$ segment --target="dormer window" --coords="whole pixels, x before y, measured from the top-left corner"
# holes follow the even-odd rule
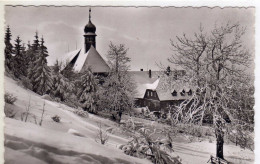
[[[192,91],[191,88],[188,92],[188,95],[191,96],[192,95]]]
[[[175,90],[172,92],[172,96],[177,96],[177,92]]]
[[[185,96],[185,90],[184,89],[180,92],[181,96]]]

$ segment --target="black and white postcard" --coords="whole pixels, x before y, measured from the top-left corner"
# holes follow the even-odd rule
[[[95,5],[94,3],[56,4],[25,2],[9,3],[3,5],[4,12],[3,32],[1,36],[2,47],[3,83],[3,121],[4,163],[9,164],[144,164],[148,163],[161,164],[255,164],[255,114],[256,110],[255,85],[255,58],[256,8],[252,6],[193,6],[188,4],[183,6],[167,5],[163,7],[156,5],[152,6],[140,5]]]

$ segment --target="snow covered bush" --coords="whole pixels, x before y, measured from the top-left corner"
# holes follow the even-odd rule
[[[72,112],[74,113],[81,117],[88,118],[89,116],[88,112],[83,110],[84,109],[79,108],[81,109],[76,109]]]
[[[174,152],[172,147],[171,140],[170,138],[159,139],[155,139],[155,135],[154,137],[155,131],[151,133],[149,129],[142,128],[138,130],[138,132],[133,137],[133,139],[125,145],[120,146],[119,148],[123,150],[125,154],[136,157],[141,158],[146,158],[152,161],[153,163],[158,164],[181,164],[181,160],[178,156],[173,153]]]
[[[54,121],[58,123],[60,122],[60,116],[56,115],[52,117],[53,121]]]
[[[46,100],[52,101],[52,98],[49,96],[51,95],[45,94],[42,96],[41,97]]]
[[[6,94],[5,92],[4,98],[6,103],[10,104],[14,104],[14,102],[18,99],[14,96],[13,95],[13,94],[7,92]]]
[[[16,113],[13,108],[13,105],[7,104],[5,104],[4,109],[5,116],[9,118],[14,118],[16,114]]]

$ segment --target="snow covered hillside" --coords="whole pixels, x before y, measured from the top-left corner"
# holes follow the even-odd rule
[[[127,142],[128,139],[110,134],[108,145],[101,145],[95,141],[99,121],[108,126],[112,126],[116,127],[113,122],[105,119],[101,119],[92,115],[88,118],[82,118],[71,112],[73,109],[64,105],[46,100],[45,112],[42,126],[36,125],[32,117],[27,123],[20,121],[21,113],[24,112],[28,103],[30,95],[31,97],[31,108],[30,112],[36,115],[38,121],[39,121],[44,100],[42,97],[30,91],[28,91],[17,85],[15,81],[5,76],[5,90],[17,97],[17,101],[10,107],[15,108],[16,112],[15,119],[5,118],[5,163],[9,164],[22,163],[35,163],[39,164],[44,163],[79,163],[83,164],[88,163],[145,163],[150,163],[148,160],[135,158],[126,155],[116,146]],[[72,129],[81,133],[85,137],[76,136],[67,132]],[[55,115],[61,116],[61,122],[59,123],[54,122],[51,117]]]
[[[104,164],[120,163],[124,163],[128,164],[137,163],[143,164],[152,162],[145,159],[140,159],[125,155],[118,147],[122,144],[126,144],[130,139],[121,129],[117,124],[109,120],[90,114],[88,118],[83,118],[73,113],[74,109],[62,104],[44,99],[40,96],[19,86],[17,82],[5,76],[5,90],[18,98],[14,105],[6,104],[6,107],[14,109],[16,114],[14,119],[9,118],[5,118],[5,163],[8,164],[42,164],[46,163],[93,164],[106,163]],[[211,155],[215,155],[216,148],[214,142],[205,141],[188,143],[185,139],[178,137],[173,144],[173,148],[184,164],[201,164],[206,163]],[[246,149],[245,150],[233,145],[224,145],[224,155],[227,160],[235,164],[250,164],[254,163],[254,153]],[[103,145],[95,141],[98,128],[100,121],[105,129],[112,129],[109,135],[109,139],[107,144]],[[21,121],[21,116],[29,103],[30,99],[30,112],[36,116],[36,119],[29,117],[27,122]],[[44,100],[45,102],[45,110],[42,126],[36,125],[35,122],[39,123],[41,117]],[[60,123],[54,122],[51,117],[58,115],[61,119]],[[150,125],[151,121],[138,119]],[[76,131],[79,135],[74,135]]]

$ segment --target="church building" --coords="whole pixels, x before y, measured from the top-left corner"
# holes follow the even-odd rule
[[[77,50],[68,53],[62,57],[62,62],[61,60],[62,66],[62,70],[68,68],[68,67],[72,67],[75,72],[81,73],[88,69],[89,68],[91,68],[92,72],[96,74],[101,74],[109,72],[110,68],[105,58],[101,55],[100,55],[96,49],[96,28],[94,24],[92,23],[91,18],[91,9],[89,9],[89,20],[87,25],[85,26],[84,31],[84,46],[81,48]]]

